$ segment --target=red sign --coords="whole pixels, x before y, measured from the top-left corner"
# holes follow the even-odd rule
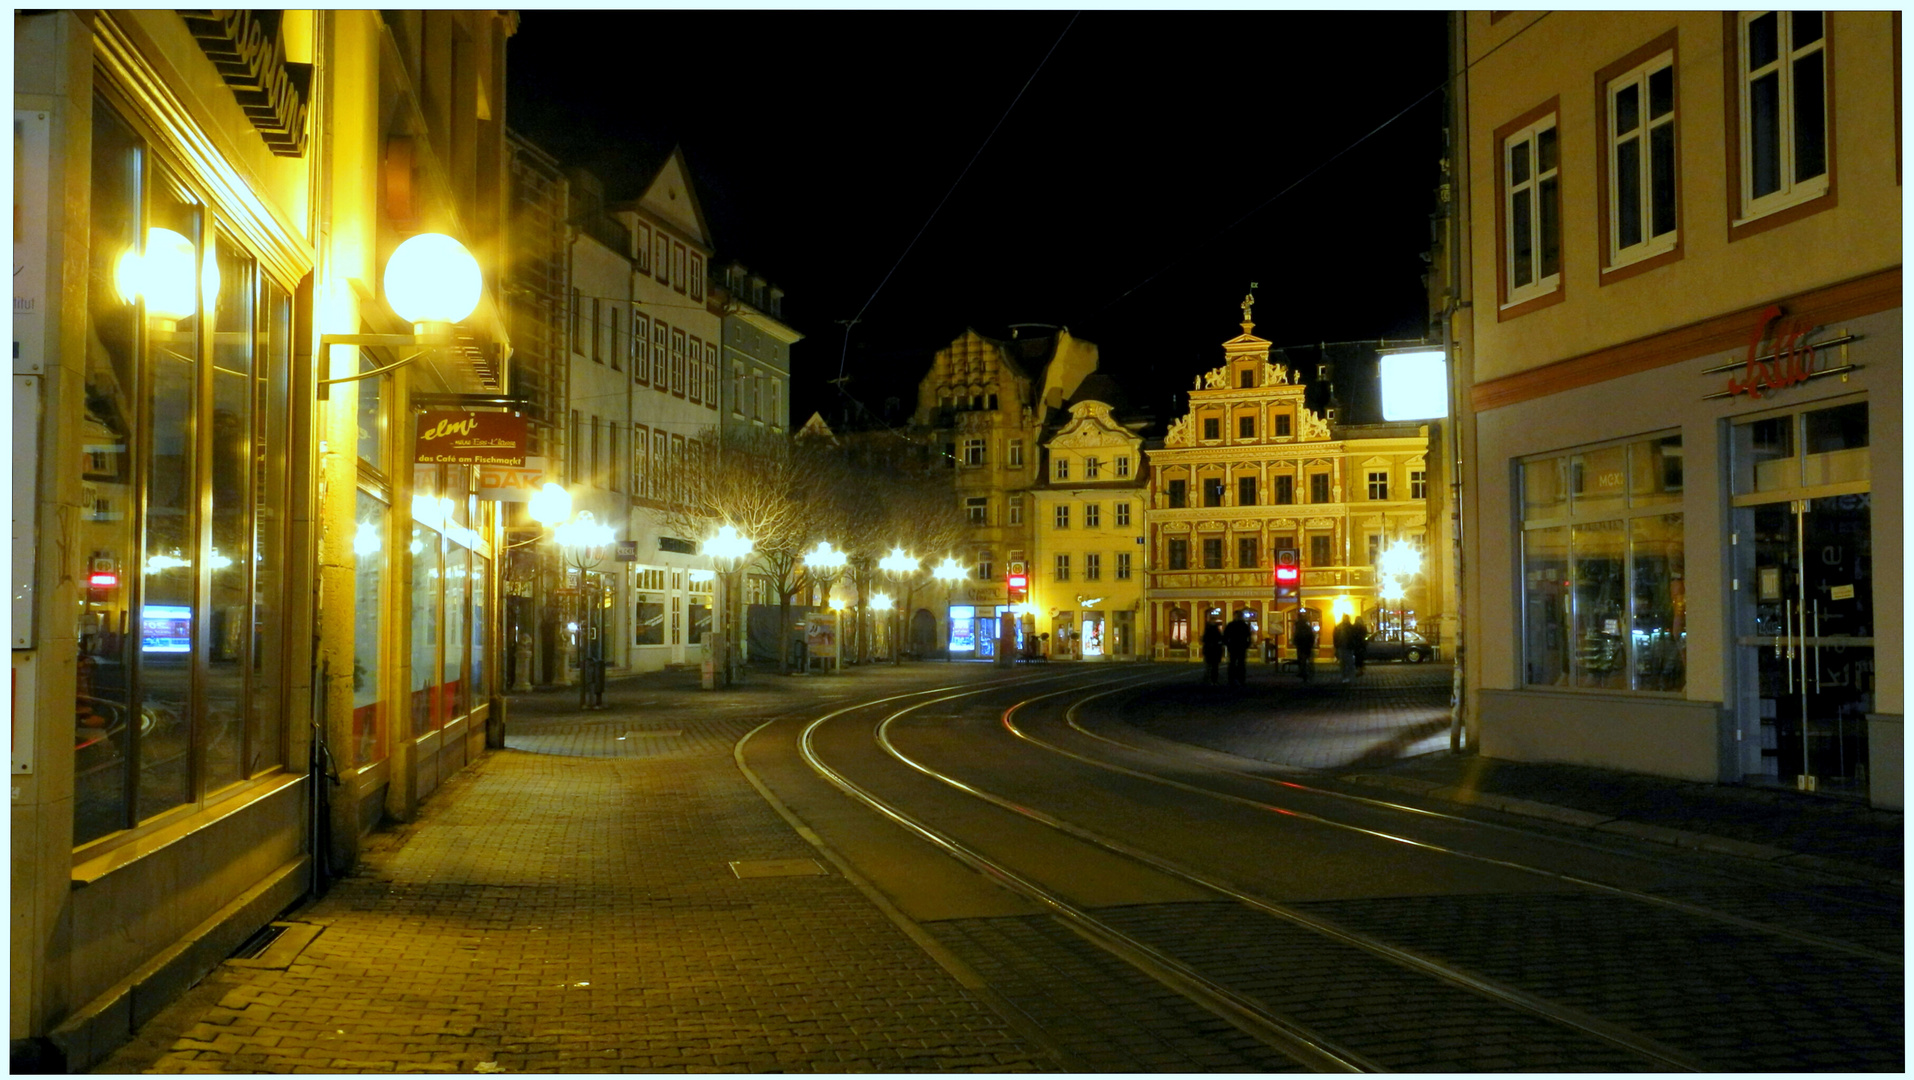
[[[416,434],[415,463],[432,465],[449,464],[492,466],[524,466],[527,438],[527,421],[522,415],[500,412],[425,411],[418,415]]]
[[[1815,369],[1815,353],[1812,345],[1803,345],[1802,340],[1814,327],[1800,322],[1779,323],[1783,313],[1779,305],[1769,305],[1760,314],[1749,342],[1745,369],[1741,377],[1730,375],[1727,390],[1728,396],[1745,394],[1755,399],[1768,392],[1805,382],[1812,377]],[[1771,339],[1773,343],[1772,350],[1763,361],[1762,345]]]
[[[1275,582],[1279,585],[1295,585],[1299,580],[1299,569],[1292,565],[1278,565],[1275,569]]]

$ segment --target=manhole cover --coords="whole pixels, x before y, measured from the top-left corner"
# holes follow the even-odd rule
[[[820,876],[826,873],[823,867],[812,858],[735,861],[728,863],[738,878],[750,878],[792,876]]]

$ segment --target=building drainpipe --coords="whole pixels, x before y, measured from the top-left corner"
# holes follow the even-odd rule
[[[1466,13],[1457,12],[1450,15],[1455,30],[1451,36],[1451,123],[1448,215],[1449,276],[1443,322],[1445,360],[1448,364],[1449,397],[1450,511],[1453,518],[1452,541],[1452,568],[1456,605],[1456,645],[1454,650],[1450,728],[1450,751],[1459,754],[1465,747],[1466,682],[1465,653],[1467,605],[1464,592],[1463,479],[1460,429],[1466,404],[1460,391],[1460,368],[1456,361],[1455,318],[1466,304],[1462,299],[1463,207],[1468,206],[1466,74],[1467,70]]]

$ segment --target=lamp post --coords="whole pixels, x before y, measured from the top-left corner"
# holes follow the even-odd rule
[[[723,674],[720,684],[729,685],[741,675],[741,663],[735,665],[732,658],[731,617],[732,598],[736,588],[734,577],[741,569],[754,547],[753,541],[740,535],[735,527],[728,524],[720,527],[716,534],[703,542],[702,553],[713,560],[714,569],[717,573],[720,593],[717,606],[719,611],[717,634],[718,646],[716,660]]]
[[[951,651],[950,608],[953,594],[958,582],[967,576],[966,570],[957,564],[954,557],[947,556],[932,572],[933,578],[942,582],[946,589],[946,635],[945,650],[947,663],[952,660]]]
[[[1402,606],[1405,597],[1408,580],[1421,571],[1421,557],[1416,548],[1404,541],[1398,540],[1378,556],[1378,572],[1380,577],[1379,594],[1385,599],[1393,599],[1397,605],[1397,626],[1399,635],[1405,630]]]
[[[511,605],[511,633],[508,647],[512,649],[514,668],[511,690],[515,693],[529,692],[532,688],[533,638],[524,626],[526,601],[533,600],[538,569],[535,561],[529,571],[521,572],[522,557],[528,554],[524,549],[542,540],[571,515],[571,497],[564,488],[555,483],[549,482],[531,496],[527,506],[528,515],[539,527],[533,535],[507,544],[505,569],[511,601],[520,601]]]
[[[815,548],[805,555],[803,563],[807,576],[823,585],[825,592],[824,598],[837,616],[833,649],[837,670],[841,672],[843,644],[841,628],[842,601],[830,596],[832,587],[842,572],[848,557],[843,551],[835,549],[829,542],[820,540]]]
[[[894,612],[894,603],[892,597],[886,593],[878,592],[871,597],[869,606],[872,610],[880,612]],[[894,663],[898,662],[896,658],[896,645],[894,619],[885,620],[891,624],[890,633],[890,645],[893,656]]]
[[[829,600],[829,606],[834,616],[835,621],[834,632],[834,670],[841,675],[844,646],[842,630],[842,615],[846,605],[841,598],[834,597]]]
[[[582,619],[577,628],[580,662],[580,709],[604,709],[604,667],[602,636],[602,614],[593,577],[614,537],[611,525],[598,523],[592,513],[586,511],[552,529],[568,567],[578,570],[583,604]]]
[[[915,574],[920,568],[920,560],[906,554],[901,547],[894,547],[891,553],[879,561],[879,567],[893,584],[900,589],[910,575]],[[902,604],[892,610],[892,651],[894,664],[902,664],[897,631],[897,621]]]

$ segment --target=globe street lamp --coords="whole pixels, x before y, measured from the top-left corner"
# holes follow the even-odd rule
[[[387,262],[382,282],[386,300],[396,314],[413,326],[413,334],[322,334],[321,345],[413,347],[421,350],[395,363],[347,375],[317,381],[317,399],[328,400],[331,385],[385,374],[423,357],[427,349],[452,347],[456,339],[453,325],[469,317],[478,305],[484,286],[478,261],[455,239],[439,233],[416,234],[399,245]]]
[[[882,612],[892,612],[894,607],[892,597],[886,593],[878,592],[871,597],[869,606],[873,611]],[[891,639],[890,643],[894,658],[896,654],[895,624],[891,628]]]
[[[843,651],[842,615],[846,605],[843,599],[834,597],[829,600],[829,606],[834,616],[835,621],[834,630],[834,646],[833,655],[835,671],[841,675]]]
[[[734,624],[731,615],[733,593],[737,591],[735,577],[755,547],[753,541],[740,535],[735,527],[728,524],[720,527],[715,535],[703,542],[702,553],[713,560],[714,569],[719,573],[718,642],[716,661],[723,672],[722,685],[729,685],[741,676],[741,661],[734,664],[732,653],[731,628]]]
[[[900,588],[910,576],[918,572],[920,568],[920,560],[907,555],[901,547],[894,547],[891,553],[879,561],[879,567],[894,584]],[[901,664],[901,651],[899,647],[897,620],[900,616],[902,605],[892,611],[892,648],[894,664]]]
[[[1404,613],[1402,607],[1409,579],[1419,573],[1421,568],[1421,554],[1414,546],[1399,539],[1379,555],[1377,565],[1380,578],[1379,594],[1385,599],[1393,599],[1397,605],[1397,624],[1399,634],[1403,629]]]
[[[614,531],[610,525],[599,523],[591,512],[585,510],[572,519],[554,527],[553,534],[560,547],[567,565],[578,572],[584,617],[577,629],[581,671],[580,692],[580,709],[604,708],[604,672],[602,612],[594,573],[613,541]]]
[[[807,576],[824,587],[824,599],[834,612],[838,612],[833,649],[837,670],[841,671],[843,644],[841,632],[841,621],[842,601],[829,597],[832,587],[842,572],[848,557],[843,551],[834,549],[829,542],[820,540],[815,548],[804,556],[803,563]]]
[[[571,497],[564,488],[555,483],[549,482],[531,496],[527,506],[528,516],[539,526],[532,535],[506,544],[506,560],[503,567],[509,596],[510,646],[513,660],[512,692],[522,693],[531,691],[534,638],[526,626],[526,602],[534,598],[536,590],[532,587],[538,575],[537,564],[524,549],[542,540],[558,525],[566,521],[571,516]]]
[[[957,563],[954,557],[947,556],[932,572],[933,578],[942,582],[946,589],[946,620],[947,630],[945,648],[947,663],[952,660],[951,652],[950,609],[952,596],[957,583],[967,577],[967,571]]]

